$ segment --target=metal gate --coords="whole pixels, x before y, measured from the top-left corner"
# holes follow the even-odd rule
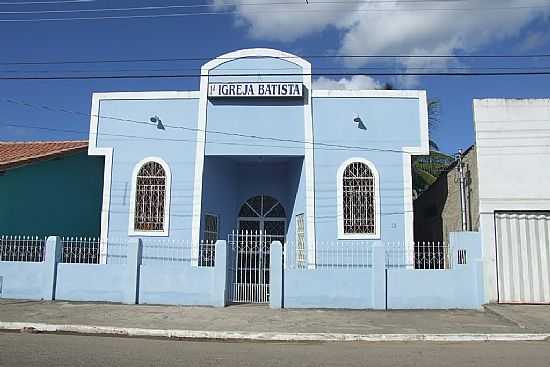
[[[495,214],[498,297],[500,303],[550,303],[550,212],[500,212]]]
[[[229,269],[231,282],[230,295],[229,295],[231,303],[268,303],[269,299],[270,253],[270,245],[273,238],[261,231],[246,231],[234,232],[229,235],[228,242],[231,250],[232,256]]]

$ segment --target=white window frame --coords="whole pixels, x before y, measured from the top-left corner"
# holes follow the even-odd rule
[[[338,239],[345,240],[364,240],[368,239],[375,240],[381,238],[380,228],[381,224],[380,205],[380,192],[379,175],[378,171],[373,163],[365,158],[355,157],[356,158],[351,158],[343,162],[340,166],[337,172],[337,215]],[[367,165],[371,171],[374,177],[374,192],[375,226],[375,233],[368,234],[366,233],[344,233],[344,226],[343,203],[343,176],[346,169],[351,163],[362,163]]]
[[[216,240],[220,239],[219,238],[219,230],[220,226],[219,221],[219,216],[215,214],[209,213],[204,213],[204,219],[203,217],[204,222],[203,223],[204,227],[203,232],[203,242],[206,242],[206,234],[209,233],[215,233],[207,230],[206,223],[206,218],[208,217],[212,217],[216,218]]]
[[[169,236],[170,208],[171,184],[171,171],[169,165],[164,160],[159,157],[146,157],[137,163],[134,167],[132,174],[132,181],[130,203],[129,213],[128,234],[130,236],[163,237]],[[149,162],[155,162],[161,165],[165,172],[166,178],[165,185],[164,222],[163,231],[158,231],[153,230],[151,231],[135,230],[135,209],[137,176],[142,166]]]

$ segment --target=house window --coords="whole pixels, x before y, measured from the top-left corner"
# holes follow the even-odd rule
[[[205,215],[204,224],[204,234],[203,238],[205,243],[211,244],[216,242],[218,239],[218,217],[215,215],[207,214]]]
[[[305,232],[304,213],[296,215],[296,220],[296,264],[297,268],[305,268]]]
[[[153,161],[146,161],[140,168],[135,178],[135,194],[134,219],[134,230],[141,232],[162,232],[166,230],[165,221],[167,202],[167,173],[163,166],[159,162]]]
[[[361,238],[370,239],[379,238],[379,221],[378,174],[373,164],[363,159],[353,159],[345,162],[340,168],[338,178],[338,201],[339,237],[345,239],[357,239]]]

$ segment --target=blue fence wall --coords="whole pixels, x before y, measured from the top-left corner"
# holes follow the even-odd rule
[[[139,296],[139,303],[150,304],[174,304],[197,305],[215,305],[216,300],[215,289],[215,272],[214,268],[193,268],[174,264],[172,265],[141,265]]]
[[[271,292],[280,292],[275,287],[281,287],[282,303],[286,308],[317,308],[384,309],[479,309],[484,302],[481,259],[481,245],[479,233],[475,232],[451,233],[451,246],[453,250],[453,263],[451,269],[435,270],[421,270],[404,268],[389,268],[385,266],[386,248],[374,244],[370,266],[357,269],[342,267],[307,269],[297,269],[287,264],[280,282],[272,277]],[[459,264],[457,252],[464,249],[466,264]],[[272,252],[272,275],[279,270],[274,269],[280,262],[275,259]],[[278,307],[273,302],[271,307]]]
[[[453,268],[448,270],[423,270],[391,269],[387,270],[387,309],[446,309],[450,308],[479,309],[484,302],[483,295],[483,276],[481,258],[481,239],[479,232],[456,232],[450,234],[450,242],[453,246]],[[466,250],[466,264],[459,264],[457,254],[459,250]]]
[[[125,278],[127,272],[126,265],[116,264],[63,264],[58,264],[57,277],[57,283],[55,299],[60,300],[83,301],[93,301],[124,302],[126,292],[128,285]]]
[[[0,277],[2,281],[1,298],[83,301],[96,301],[119,302],[132,304],[137,303],[226,306],[226,263],[227,249],[225,241],[218,241],[216,245],[215,266],[203,267],[193,267],[188,263],[169,264],[161,263],[142,264],[142,242],[138,239],[129,242],[124,262],[109,264],[77,264],[61,263],[61,252],[63,245],[60,237],[49,237],[46,244],[44,262],[0,262]]]
[[[47,296],[45,291],[46,287],[44,280],[48,269],[47,264],[43,263],[19,262],[0,262],[0,276],[2,279],[2,289],[0,297],[4,298],[25,299],[43,299]]]
[[[453,263],[451,269],[437,270],[417,270],[405,268],[393,268],[386,266],[387,247],[375,245],[364,266],[341,267],[341,263],[334,267],[319,266],[313,269],[294,267],[284,264],[283,247],[278,241],[271,245],[270,267],[270,304],[272,308],[340,308],[363,309],[439,309],[454,308],[477,309],[484,303],[481,259],[480,233],[451,233]],[[44,261],[39,263],[19,262],[0,262],[0,276],[2,284],[0,297],[9,298],[86,301],[102,301],[135,303],[226,306],[229,286],[228,267],[228,247],[224,241],[218,241],[215,246],[215,263],[208,267],[193,267],[188,263],[142,263],[142,242],[137,239],[129,243],[125,262],[117,264],[69,264],[61,263],[62,238],[52,236],[47,240]],[[465,255],[458,261],[458,251]]]

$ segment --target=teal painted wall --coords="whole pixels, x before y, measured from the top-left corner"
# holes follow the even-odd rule
[[[99,237],[100,231],[100,219],[103,184],[103,177],[104,161],[103,157],[89,157],[85,151],[55,159],[36,163],[5,171],[0,177],[0,234],[13,234],[47,236],[51,235],[74,236],[88,236]]]

